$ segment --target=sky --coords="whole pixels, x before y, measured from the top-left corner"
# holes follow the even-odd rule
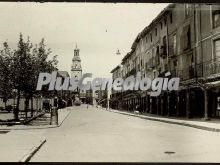
[[[25,38],[30,37],[31,42],[35,44],[40,42],[41,38],[44,38],[47,48],[51,48],[52,52],[51,56],[54,55],[58,55],[58,69],[61,70],[70,72],[74,50],[76,46],[80,49],[80,54],[83,73],[92,73],[94,78],[95,77],[111,78],[111,70],[121,63],[121,59],[131,50],[131,46],[139,32],[140,32],[169,4],[165,4],[121,3],[47,3],[19,2],[0,2],[0,48],[2,48],[2,43],[7,41],[12,48],[16,47],[20,33],[22,33]],[[118,48],[121,54],[122,55],[116,55]]]

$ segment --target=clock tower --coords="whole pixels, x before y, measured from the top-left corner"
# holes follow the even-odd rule
[[[77,48],[77,44],[76,47],[74,50],[74,56],[72,60],[71,73],[71,78],[76,78],[78,79],[82,76],[82,72],[81,61],[79,54],[79,49]]]

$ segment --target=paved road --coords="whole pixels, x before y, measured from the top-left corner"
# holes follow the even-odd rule
[[[101,109],[91,108],[88,109],[83,105],[73,109],[68,117],[64,122],[61,127],[50,129],[46,132],[47,141],[31,160],[32,161],[56,161],[60,162],[73,161],[142,161],[183,162],[220,162],[220,133],[206,131],[188,127],[177,125],[163,123],[155,121],[151,121],[130,116],[118,114]]]

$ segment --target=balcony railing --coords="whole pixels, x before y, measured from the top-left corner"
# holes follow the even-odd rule
[[[170,71],[172,75],[172,77],[180,77],[181,80],[188,80],[194,78],[204,77],[205,78],[215,74],[220,74],[220,58],[216,58],[205,62],[197,63],[199,64],[189,66],[181,69],[175,69],[171,70],[167,67],[169,66],[167,64],[165,68],[166,71]],[[155,57],[150,59],[145,63],[146,73],[152,74],[152,70],[150,70],[158,65],[161,65],[156,63],[156,59]],[[126,74],[126,78],[127,77],[131,75],[135,75],[137,71],[136,70],[135,68],[130,71],[130,72]]]
[[[204,64],[204,76],[207,77],[214,74],[220,73],[220,58],[216,58],[214,59],[209,61]]]
[[[174,77],[178,77],[182,80],[187,80],[191,79],[195,77],[195,70],[193,66],[188,66],[190,67],[186,67],[182,69],[174,69],[170,71],[170,72],[173,78]]]
[[[153,68],[160,64],[160,60],[158,56],[150,58],[146,64],[146,69]]]
[[[126,74],[125,77],[128,77],[132,75],[135,75],[137,71],[136,72],[136,68],[134,68]]]

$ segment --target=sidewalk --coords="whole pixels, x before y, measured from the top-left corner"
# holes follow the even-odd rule
[[[134,113],[110,109],[109,111],[111,112],[118,113],[125,115],[127,115],[137,117],[144,119],[150,120],[163,122],[172,124],[176,124],[186,126],[191,127],[208,131],[219,132],[220,132],[220,121],[216,120],[204,121],[196,119],[193,120],[189,119],[176,119],[168,118],[161,116],[151,116],[148,114],[136,114]]]
[[[0,125],[0,130],[25,130],[38,129],[42,129],[53,128],[61,126],[61,125],[65,119],[66,119],[70,112],[72,108],[73,107],[66,107],[68,108],[59,109],[58,112],[58,126],[54,125],[41,125],[37,126],[27,125],[14,125],[12,126]]]
[[[45,137],[43,135],[44,131],[42,130],[35,130],[29,131],[15,130],[4,134],[0,134],[0,148],[1,146],[0,155],[0,161],[3,162],[25,162],[29,160],[30,156],[32,156],[46,141]]]
[[[70,113],[71,107],[66,107],[68,108],[60,109],[58,111],[58,126],[49,125],[41,126],[20,125],[10,126],[11,127],[5,126],[0,126],[0,161],[3,162],[28,162],[31,157],[35,154],[46,141],[44,134],[46,130],[46,128],[50,128],[59,127],[67,117]]]

